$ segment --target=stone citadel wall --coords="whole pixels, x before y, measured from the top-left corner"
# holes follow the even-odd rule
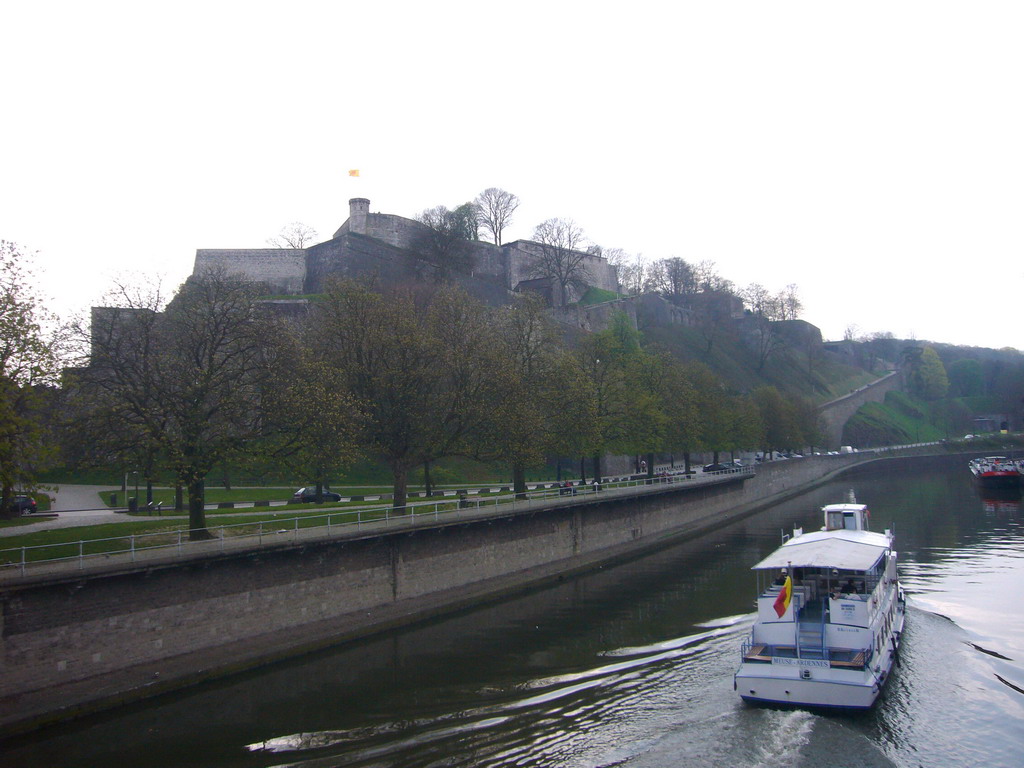
[[[304,249],[202,249],[197,251],[193,273],[197,274],[212,268],[219,268],[254,281],[267,283],[275,292],[297,294],[323,291],[323,280],[332,273],[353,277],[369,274],[387,274],[396,280],[407,279],[425,266],[413,264],[411,250],[426,227],[419,222],[395,215],[369,212],[369,201],[363,198],[350,200],[350,216],[330,240]],[[471,276],[477,280],[490,282],[511,291],[522,281],[535,277],[534,266],[540,246],[536,243],[522,240],[500,246],[484,242],[470,242],[475,267]],[[617,270],[602,257],[588,254],[584,258],[588,283],[603,290],[618,291]],[[355,247],[353,235],[378,243],[376,250],[363,241]],[[373,263],[375,257],[382,258],[382,263]]]

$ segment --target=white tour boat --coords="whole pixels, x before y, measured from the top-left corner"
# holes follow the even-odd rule
[[[824,506],[825,528],[804,534],[799,528],[777,550],[753,567],[758,575],[757,617],[749,640],[743,644],[741,661],[733,686],[744,700],[753,703],[856,709],[871,707],[894,666],[904,624],[905,600],[898,579],[892,532],[879,533],[868,531],[869,511],[866,505],[851,503]]]

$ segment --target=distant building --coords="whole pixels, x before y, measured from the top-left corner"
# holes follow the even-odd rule
[[[298,296],[323,292],[327,277],[335,276],[358,277],[372,275],[391,281],[408,280],[411,274],[432,269],[419,258],[416,249],[428,228],[423,223],[395,215],[369,212],[369,199],[355,198],[349,201],[349,217],[328,241],[304,249],[197,249],[193,275],[215,268],[265,284],[273,294]],[[558,305],[560,292],[552,289],[551,280],[538,273],[537,256],[540,244],[525,239],[499,246],[479,241],[468,242],[472,266],[468,274],[455,276],[471,293],[490,303],[506,303],[510,291],[536,291],[542,293],[553,307]],[[583,257],[587,285],[617,293],[619,287],[616,270],[603,256],[574,252]],[[581,297],[571,291],[566,303],[574,303]]]

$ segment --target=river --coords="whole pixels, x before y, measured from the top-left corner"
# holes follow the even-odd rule
[[[789,768],[859,766],[1012,768],[1024,765],[1024,537],[1020,497],[988,498],[973,488],[964,459],[906,461],[887,470],[858,469],[838,481],[707,536],[470,611],[48,730],[0,743],[0,764],[15,766],[205,766],[335,768],[534,766],[653,768],[667,766],[751,766]],[[871,507],[873,528],[894,526],[909,610],[900,664],[873,710],[858,714],[826,714],[745,706],[732,689],[740,644],[751,628],[755,578],[749,567],[779,544],[782,530],[819,527],[821,505],[844,500],[849,489]]]

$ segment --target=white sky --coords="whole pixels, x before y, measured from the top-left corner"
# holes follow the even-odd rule
[[[957,344],[1024,347],[1018,298],[1024,285],[1021,218],[1024,199],[1024,4],[1017,2],[629,2],[310,2],[0,2],[0,236],[38,253],[39,293],[63,317],[97,302],[115,277],[129,272],[162,275],[171,288],[191,272],[196,248],[261,247],[289,221],[303,221],[327,239],[347,217],[349,197],[369,197],[372,210],[412,217],[434,204],[455,207],[491,185],[508,189],[523,200],[506,240],[530,236],[535,225],[550,217],[573,218],[594,242],[655,258],[716,261],[720,273],[741,286],[757,281],[774,290],[797,283],[807,318],[834,340],[848,327]]]

